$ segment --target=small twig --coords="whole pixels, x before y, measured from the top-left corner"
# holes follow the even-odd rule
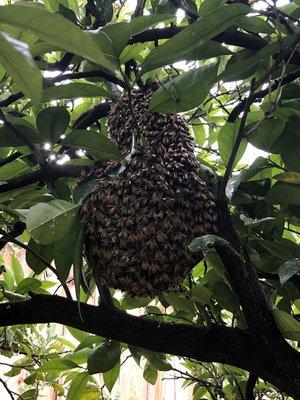
[[[145,6],[146,0],[137,0],[136,8],[135,9],[133,14],[133,18],[143,15],[144,8]]]
[[[251,373],[250,372],[249,377],[246,386],[245,396],[245,400],[255,400],[255,398],[254,391],[257,380],[258,379],[257,376]]]
[[[228,162],[224,175],[219,188],[218,198],[223,201],[226,197],[226,187],[229,179],[231,175],[234,163],[239,147],[244,136],[244,132],[247,116],[251,105],[253,100],[253,95],[255,88],[255,79],[253,79],[251,83],[250,93],[245,103],[243,115],[240,124],[236,139],[231,153]]]
[[[9,121],[3,112],[0,107],[0,118],[3,122],[5,126],[11,130],[18,138],[22,140],[25,145],[32,151],[35,157],[38,164],[41,165],[44,163],[44,158],[41,153],[31,141],[12,123]]]
[[[12,153],[12,154],[5,158],[1,160],[0,161],[0,167],[1,167],[8,164],[13,161],[14,161],[20,157],[21,155],[22,157],[22,153],[21,153],[17,151],[17,152]]]
[[[127,87],[126,83],[120,79],[113,75],[103,70],[89,70],[91,71],[86,71],[71,73],[66,73],[50,79],[45,80],[50,83],[57,83],[65,80],[80,79],[82,78],[97,77],[103,78],[109,82],[114,83],[126,89]]]
[[[15,400],[13,394],[13,393],[9,388],[5,381],[1,378],[0,377],[0,381],[9,395],[12,400]]]

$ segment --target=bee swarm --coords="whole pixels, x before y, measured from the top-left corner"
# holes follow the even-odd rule
[[[113,105],[108,118],[110,136],[118,145],[124,157],[131,151],[133,130],[138,126],[138,132],[147,139],[148,145],[135,154],[123,172],[114,179],[111,175],[119,163],[111,162],[95,166],[84,173],[84,178],[96,177],[96,188],[87,198],[82,208],[86,226],[86,234],[90,242],[94,256],[98,263],[104,281],[108,286],[139,296],[152,296],[176,288],[199,260],[187,252],[186,247],[196,237],[206,234],[217,232],[216,224],[217,216],[214,198],[198,175],[199,164],[195,156],[191,137],[186,123],[181,116],[146,112],[152,92],[136,89],[131,92],[130,103],[127,92],[123,94],[120,100]]]

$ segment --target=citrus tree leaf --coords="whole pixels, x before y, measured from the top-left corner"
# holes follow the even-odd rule
[[[36,119],[36,124],[41,136],[47,140],[53,143],[57,141],[67,128],[70,121],[70,115],[68,111],[67,111],[65,107],[49,107],[39,112]]]
[[[79,149],[84,149],[88,151],[93,155],[99,160],[121,159],[121,154],[116,144],[105,136],[95,131],[89,130],[76,130],[69,133],[64,140],[63,143],[66,146]]]
[[[87,383],[90,377],[88,373],[86,372],[81,372],[73,379],[69,388],[66,400],[77,400],[81,398],[81,396],[85,391]]]
[[[300,273],[300,259],[293,259],[293,260],[285,262],[279,267],[278,272],[280,283],[283,284],[285,283],[293,276]]]
[[[95,97],[110,97],[109,93],[105,90],[96,85],[84,83],[71,83],[67,84],[50,87],[42,91],[42,102],[49,102],[53,100],[70,99],[84,98]]]
[[[108,69],[114,71],[115,66],[112,60],[105,54],[101,50],[95,41],[89,36],[84,33],[80,28],[57,13],[52,13],[41,7],[18,5],[14,4],[0,7],[0,23],[2,23],[18,27],[18,28],[31,31],[39,38],[64,49],[103,66]]]
[[[12,37],[5,33],[0,31],[0,62],[8,74],[13,78],[19,89],[21,91],[32,100],[33,104],[37,105],[41,102],[42,88],[42,74],[32,58],[31,54],[30,54],[28,45]],[[1,19],[1,8],[0,10],[0,21]]]
[[[88,358],[87,365],[89,374],[93,374],[101,372],[105,372],[109,371],[119,362],[121,353],[120,346],[118,342],[113,341],[109,343],[107,342],[103,343],[99,346],[92,352]]]
[[[110,392],[112,391],[113,387],[116,382],[119,375],[120,369],[120,362],[118,362],[111,370],[103,373],[103,379],[105,384],[107,388]]]
[[[218,135],[218,144],[221,158],[225,164],[227,164],[231,155],[238,133],[240,122],[239,118],[233,123],[226,122],[221,128]],[[246,149],[247,145],[247,141],[244,139],[242,139],[234,160],[233,167],[236,165],[243,155]]]
[[[171,80],[158,89],[153,95],[150,102],[149,109],[151,111],[157,111],[170,114],[176,112],[181,112],[189,110],[201,104],[208,94],[211,87],[216,80],[217,72],[217,66],[214,64],[209,66],[191,70],[183,73],[179,76]]]
[[[62,200],[54,200],[48,203],[39,203],[30,208],[28,214],[26,223],[28,231],[34,240],[39,244],[48,244],[53,243],[63,238],[72,226],[75,220],[78,210],[78,205],[73,204]]]
[[[216,36],[230,27],[238,20],[240,16],[247,14],[249,10],[247,6],[240,4],[236,4],[234,5],[226,5],[218,8],[204,17],[206,18],[201,18],[170,39],[165,43],[155,49],[145,60],[142,65],[142,73],[144,73],[159,67],[172,63],[177,58],[179,53],[182,56],[192,50]]]

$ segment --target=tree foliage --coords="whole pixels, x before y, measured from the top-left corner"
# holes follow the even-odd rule
[[[281,7],[272,1],[257,2],[214,0],[138,0],[134,10],[131,1],[74,0],[9,1],[0,8],[0,218],[1,248],[10,242],[12,251],[10,261],[2,252],[0,318],[1,354],[8,357],[18,352],[19,358],[0,381],[13,398],[5,379],[27,370],[21,393],[23,399],[37,399],[43,384],[52,386],[59,398],[65,396],[67,400],[107,398],[117,379],[124,354],[132,356],[144,369],[144,378],[151,384],[155,383],[158,371],[173,370],[172,355],[180,357],[182,370],[176,370],[186,386],[194,383],[194,399],[255,399],[266,395],[270,398],[300,398],[300,362],[297,346],[300,340],[300,250],[299,245],[300,219],[300,162],[299,153],[300,91],[297,81],[300,76],[299,30],[300,2],[295,0]],[[88,305],[98,283],[93,277],[85,258],[80,206],[95,184],[93,180],[80,185],[78,178],[83,168],[97,162],[122,159],[118,148],[108,137],[106,118],[112,101],[117,101],[121,91],[151,83],[159,83],[148,109],[165,113],[183,113],[188,121],[202,167],[199,172],[217,198],[219,213],[220,236],[209,235],[194,239],[188,251],[202,251],[206,258],[197,264],[179,292],[167,293],[155,298],[132,298],[127,293],[106,292],[99,286],[102,301],[99,306]],[[55,323],[66,325],[74,341],[58,336]],[[18,260],[19,248],[25,249],[28,269]],[[96,373],[103,373],[105,391],[100,390]],[[133,317],[127,310],[141,308],[142,317]],[[113,306],[103,301],[112,295]]]

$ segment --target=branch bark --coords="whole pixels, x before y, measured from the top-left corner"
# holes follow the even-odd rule
[[[83,166],[67,165],[49,164],[44,166],[38,170],[31,173],[25,174],[12,179],[5,183],[0,185],[0,193],[8,192],[8,191],[20,188],[36,183],[40,181],[47,182],[53,181],[61,177],[78,177],[84,167]]]
[[[280,371],[261,356],[261,348],[255,337],[251,337],[249,332],[238,329],[213,325],[206,327],[197,327],[193,325],[164,323],[147,318],[133,316],[115,308],[102,306],[97,307],[81,303],[81,312],[83,319],[81,319],[78,310],[77,302],[57,296],[29,294],[33,297],[27,301],[15,303],[0,303],[0,326],[8,326],[22,324],[29,324],[54,322],[70,326],[87,332],[130,344],[154,351],[167,353],[179,356],[192,358],[199,361],[227,363],[246,370],[269,381],[291,396],[300,397],[300,376],[298,363],[288,364],[282,358]],[[288,379],[284,379],[288,371],[290,372]],[[292,374],[294,379],[288,381]],[[280,379],[280,384],[276,385]]]

